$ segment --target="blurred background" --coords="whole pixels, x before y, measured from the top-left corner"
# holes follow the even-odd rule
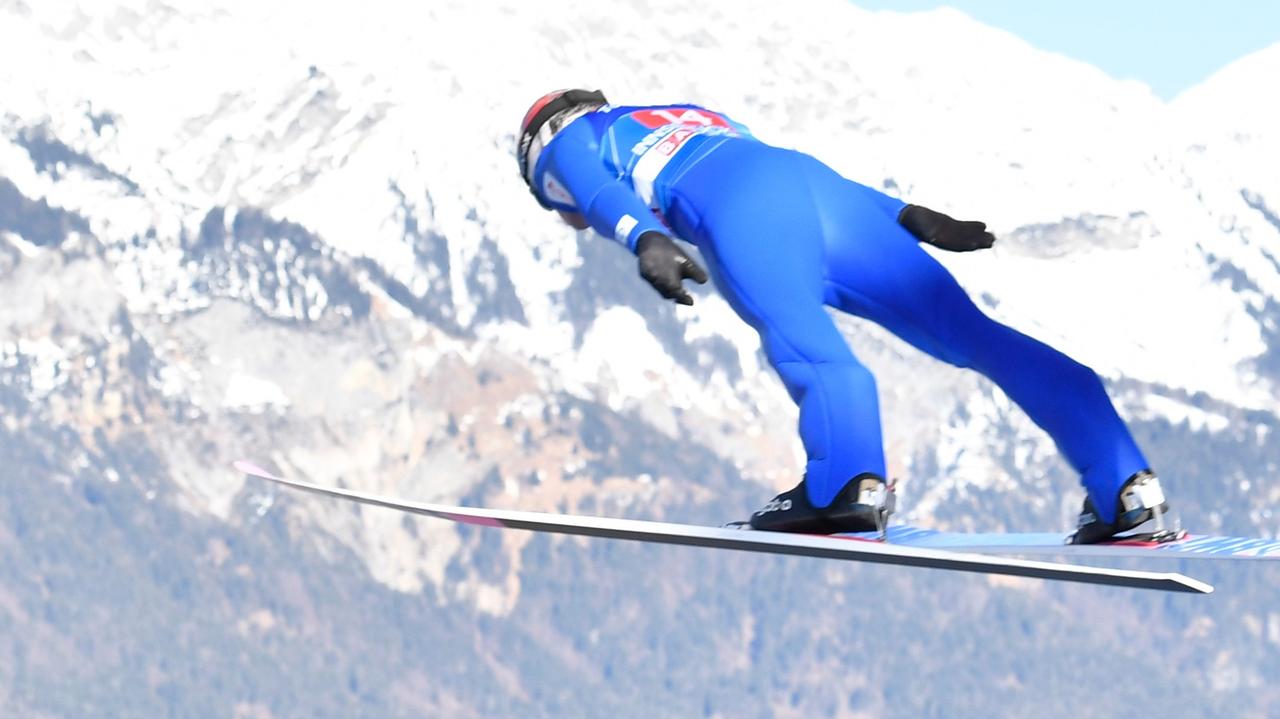
[[[1001,240],[991,252],[939,256],[990,315],[1058,346],[1101,373],[1188,527],[1206,533],[1276,537],[1280,416],[1280,152],[1280,20],[1257,4],[1126,3],[868,2],[488,2],[367,3],[0,0],[0,715],[18,717],[900,717],[1081,716],[1095,711],[1262,718],[1280,714],[1280,569],[1203,563],[1162,563],[1217,585],[1215,596],[1198,597],[479,529],[280,491],[230,469],[243,456],[291,477],[423,501],[713,524],[739,518],[800,477],[796,414],[750,331],[709,288],[687,309],[659,300],[617,244],[566,228],[531,200],[514,167],[514,135],[528,103],[555,87],[601,87],[617,104],[699,102],[731,115],[769,142],[813,153],[858,182],[993,228]],[[878,374],[890,466],[905,521],[951,530],[1067,531],[1084,495],[1046,436],[984,378],[934,362],[873,325],[841,317],[854,352]]]

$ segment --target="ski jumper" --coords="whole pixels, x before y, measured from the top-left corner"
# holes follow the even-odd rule
[[[952,365],[974,369],[989,378],[1049,434],[1081,479],[1103,519],[1114,521],[1119,490],[1127,478],[1149,466],[1092,370],[1046,345],[985,316],[945,268],[920,247],[915,237],[896,222],[904,202],[845,178],[809,155],[768,145],[753,138],[747,128],[721,114],[693,105],[603,108],[571,121],[542,151],[533,170],[535,194],[545,207],[583,214],[595,230],[633,250],[645,231],[673,232],[700,249],[715,284],[737,313],[759,333],[768,360],[799,407],[799,430],[807,456],[805,483],[814,506],[826,507],[848,480],[866,471],[886,476],[876,384],[871,372],[857,360],[823,305],[874,321],[917,348]]]

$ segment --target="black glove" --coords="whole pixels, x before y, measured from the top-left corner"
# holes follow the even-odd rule
[[[945,250],[959,252],[990,248],[995,241],[995,237],[987,231],[985,223],[976,221],[958,221],[946,215],[918,205],[907,205],[898,215],[898,222],[915,236],[919,241],[928,243]]]
[[[640,275],[656,289],[664,298],[675,300],[678,304],[693,305],[693,299],[682,286],[683,279],[691,279],[699,284],[705,283],[708,278],[706,272],[681,249],[672,239],[661,232],[651,230],[643,233],[637,241],[636,249]]]

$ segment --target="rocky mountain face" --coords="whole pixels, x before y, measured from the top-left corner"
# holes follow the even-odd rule
[[[479,530],[274,491],[229,469],[231,460],[249,456],[293,476],[419,500],[707,523],[736,519],[799,477],[794,410],[749,331],[710,289],[689,309],[662,304],[617,245],[561,226],[529,200],[511,160],[514,128],[527,103],[553,86],[600,86],[619,102],[695,101],[727,111],[769,141],[813,152],[852,178],[954,214],[987,220],[1002,238],[992,252],[940,257],[992,315],[1058,346],[1099,370],[1163,478],[1186,524],[1203,532],[1276,536],[1280,421],[1280,104],[1257,89],[1280,70],[1280,46],[1246,58],[1171,103],[948,11],[911,15],[866,12],[834,0],[793,8],[772,3],[376,3],[335,9],[302,2],[0,2],[0,707],[6,716],[241,716],[1067,716],[1121,703],[1171,715],[1271,716],[1280,705],[1280,615],[1271,568],[1171,565],[1219,585],[1208,599]],[[986,380],[930,360],[875,326],[840,318],[854,350],[879,376],[889,456],[906,519],[947,529],[1066,529],[1082,496],[1048,439]]]

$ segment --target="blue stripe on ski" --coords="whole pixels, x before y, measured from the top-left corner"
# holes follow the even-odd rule
[[[905,525],[895,525],[887,529],[887,543],[924,548],[959,550],[983,553],[1010,554],[1026,553],[1071,555],[1075,554],[1184,557],[1232,559],[1263,559],[1280,560],[1280,540],[1253,538],[1190,535],[1185,539],[1163,543],[1124,541],[1085,545],[1070,545],[1065,543],[1069,535],[1058,533],[971,533],[947,532]],[[846,536],[872,540],[877,538],[877,533],[859,533]]]

